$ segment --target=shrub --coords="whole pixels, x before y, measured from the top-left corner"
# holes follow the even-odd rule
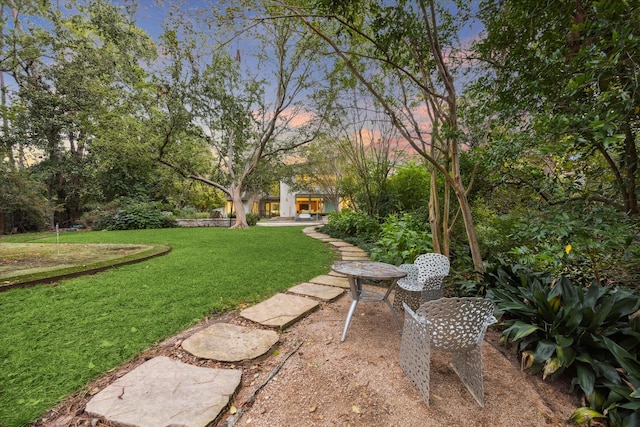
[[[550,274],[534,273],[521,266],[510,266],[502,264],[487,273],[487,297],[493,300],[504,315],[502,341],[506,344],[515,343],[522,357],[523,365],[528,368],[541,370],[544,378],[559,375],[564,372],[572,376],[572,387],[577,385],[586,397],[589,407],[576,409],[572,417],[572,421],[583,423],[592,418],[607,418],[612,426],[640,426],[640,364],[637,359],[640,348],[640,299],[630,291],[613,287],[603,287],[593,284],[588,287],[576,286],[564,275],[553,281]]]
[[[179,218],[190,219],[197,218],[196,213],[197,215],[197,211],[194,207],[190,206],[183,206],[177,213],[176,211],[176,215],[179,215]]]
[[[390,215],[382,225],[379,238],[371,252],[371,259],[397,265],[404,263],[413,263],[416,257],[421,254],[432,251],[432,240],[431,235],[427,228],[429,224],[418,216],[410,213],[406,213],[401,216]]]
[[[251,226],[255,226],[259,220],[260,219],[258,215],[250,212],[246,214],[246,220],[248,225]]]
[[[371,243],[376,241],[380,232],[380,225],[376,219],[363,212],[357,211],[344,210],[341,212],[333,212],[328,215],[328,223],[320,229],[324,232],[334,237],[343,239],[347,241],[356,237],[359,241]]]
[[[640,230],[637,223],[615,210],[605,207],[581,206],[576,203],[573,211],[544,211],[525,218],[516,226],[507,229],[512,230],[511,239],[519,245],[511,249],[507,254],[513,263],[522,264],[539,271],[551,271],[555,274],[569,276],[572,280],[586,286],[594,280],[603,285],[615,283],[631,287],[637,287],[640,255]]]
[[[127,230],[142,229],[165,228],[177,227],[177,223],[170,212],[162,211],[154,203],[131,203],[119,209],[113,213],[107,212],[94,222],[94,228],[109,230]]]

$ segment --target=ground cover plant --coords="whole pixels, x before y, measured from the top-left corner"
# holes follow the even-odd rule
[[[498,310],[502,312],[503,342],[507,345],[516,345],[522,361],[522,367],[543,372],[543,378],[564,374],[572,378],[572,385],[579,388],[586,400],[586,405],[573,413],[572,421],[582,424],[595,418],[608,420],[610,426],[636,426],[640,424],[640,364],[637,359],[640,348],[640,298],[628,289],[616,287],[604,287],[594,283],[587,287],[574,284],[565,275],[555,279],[549,273],[536,273],[522,266],[504,264],[495,266],[487,272],[486,278],[488,290],[487,297],[495,301]]]
[[[219,228],[175,229],[73,233],[60,236],[63,243],[120,243],[150,245],[169,245],[173,248],[169,254],[140,263],[120,267],[97,274],[24,289],[15,289],[0,293],[0,426],[10,427],[27,425],[52,406],[94,378],[130,359],[145,349],[194,324],[206,316],[263,300],[277,292],[328,271],[335,254],[320,242],[304,235],[298,227],[254,227],[246,230],[232,230]],[[38,237],[50,236],[38,242],[55,242],[55,237],[51,233],[34,235]],[[31,235],[22,235],[1,241],[27,241]]]

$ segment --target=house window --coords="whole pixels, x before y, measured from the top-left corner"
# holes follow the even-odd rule
[[[296,198],[296,207],[297,213],[310,213],[315,214],[320,213],[324,213],[324,200],[322,197],[300,196]]]
[[[280,203],[278,202],[266,202],[265,205],[265,212],[266,216],[271,217],[275,217],[280,216]]]

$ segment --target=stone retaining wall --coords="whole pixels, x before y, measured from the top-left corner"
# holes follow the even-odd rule
[[[177,219],[178,226],[181,227],[230,227],[235,222],[235,218],[207,218],[205,219]]]

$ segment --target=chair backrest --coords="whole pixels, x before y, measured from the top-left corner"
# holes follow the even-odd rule
[[[444,255],[436,253],[426,253],[418,256],[414,263],[418,268],[418,283],[422,284],[425,290],[429,290],[441,288],[443,279],[445,277],[449,274],[450,268],[450,263],[448,258]]]
[[[400,280],[407,280],[411,282],[416,282],[418,279],[418,267],[413,264],[402,264],[397,267],[407,272],[407,276],[406,276]]]
[[[471,297],[462,297],[458,298],[442,298],[425,302],[416,310],[416,315],[428,325],[430,340],[433,347],[448,351],[452,351],[480,344],[489,325],[496,322],[493,314],[495,307],[494,303],[487,299]]]

